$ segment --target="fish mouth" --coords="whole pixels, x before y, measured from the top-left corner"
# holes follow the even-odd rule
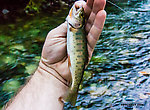
[[[82,7],[78,9],[76,9],[76,15],[80,13],[79,12],[83,11]]]
[[[76,14],[80,13],[78,12],[83,12],[84,10],[83,11],[83,6],[80,6],[76,4],[75,5]]]
[[[84,10],[83,5],[84,4],[80,2],[82,1],[77,1],[79,2],[76,2],[74,7],[75,9],[75,15],[78,16],[82,14]]]

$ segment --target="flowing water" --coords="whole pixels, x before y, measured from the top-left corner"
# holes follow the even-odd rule
[[[107,13],[107,17],[105,25],[92,57],[91,61],[85,72],[82,85],[81,84],[76,106],[74,107],[70,106],[67,102],[65,105],[65,110],[69,109],[74,110],[78,109],[81,110],[87,109],[88,110],[102,110],[106,109],[113,110],[130,110],[134,109],[139,110],[148,110],[150,107],[150,0],[119,0],[113,1],[127,12],[125,13],[113,6],[107,3],[106,9]],[[37,66],[39,61],[43,43],[48,31],[52,29],[64,21],[66,16],[69,10],[63,7],[62,9],[52,13],[53,14],[41,14],[37,16],[33,17],[29,17],[17,18],[15,23],[0,24],[0,54],[1,58],[0,63],[0,107],[2,107],[17,90],[20,86],[24,84],[25,80],[33,73]]]

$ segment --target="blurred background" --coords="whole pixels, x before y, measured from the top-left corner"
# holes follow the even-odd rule
[[[84,76],[82,84],[81,84],[77,102],[75,108],[66,102],[64,110],[85,110],[83,109],[92,110],[107,110],[105,109],[114,110],[133,110],[145,110],[150,107],[150,0],[109,0],[123,9],[125,12],[108,2],[106,6],[107,16],[106,22],[102,33],[96,47],[92,58],[89,65],[86,70]],[[56,27],[63,22],[64,22],[69,10],[69,9],[75,0],[6,0],[0,0],[0,70],[0,110],[25,82],[36,69],[38,65],[40,58],[43,44],[47,34],[50,30]]]

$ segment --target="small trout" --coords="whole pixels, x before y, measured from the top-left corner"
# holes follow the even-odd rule
[[[68,62],[68,66],[69,66],[72,78],[71,85],[69,90],[67,94],[65,95],[64,100],[64,101],[69,102],[73,105],[77,104],[76,103],[77,96],[79,87],[80,84],[84,73],[85,65],[87,64],[88,60],[87,42],[85,30],[84,28],[85,24],[84,12],[83,5],[86,3],[83,1],[78,1],[74,3],[74,4],[70,10],[68,17],[66,18],[67,24],[67,44]]]

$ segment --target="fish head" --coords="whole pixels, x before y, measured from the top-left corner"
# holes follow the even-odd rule
[[[84,10],[83,5],[84,7],[85,3],[84,1],[77,1],[77,3],[76,1],[70,10],[69,14],[67,18],[68,23],[73,27],[75,28],[79,28],[83,27],[83,26],[85,22]]]

